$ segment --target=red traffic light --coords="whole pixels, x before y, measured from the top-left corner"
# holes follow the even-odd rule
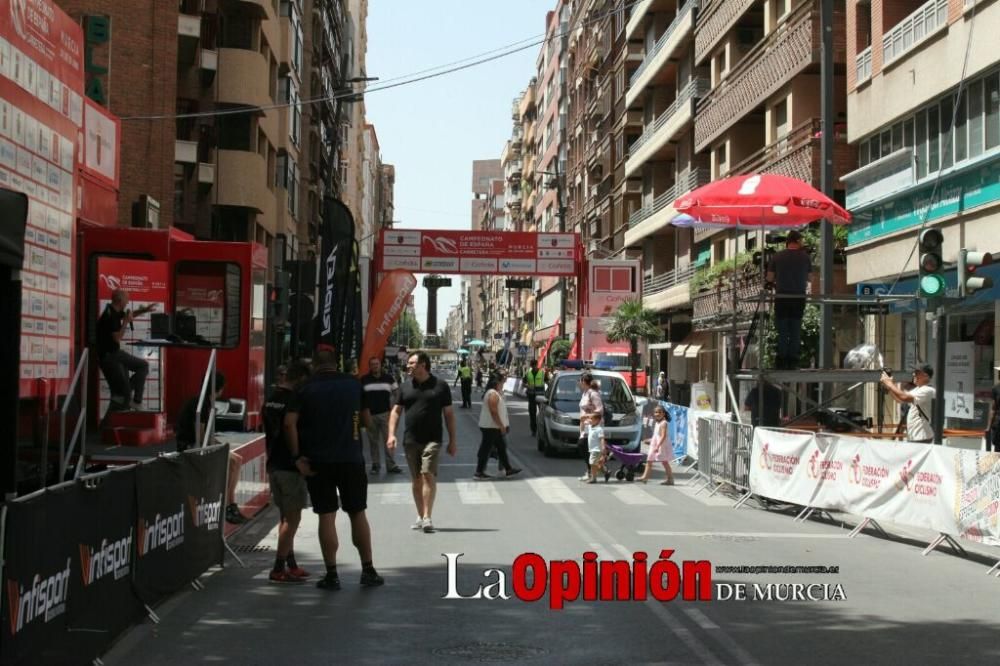
[[[940,255],[930,252],[920,256],[920,263],[921,269],[926,272],[937,272],[941,270],[942,266],[942,261]]]
[[[923,230],[919,236],[919,243],[921,250],[928,251],[939,252],[943,241],[943,235],[941,231],[937,229],[932,228]]]

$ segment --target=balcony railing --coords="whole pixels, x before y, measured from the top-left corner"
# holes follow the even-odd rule
[[[693,275],[696,269],[694,264],[686,266],[672,269],[664,273],[657,275],[644,277],[643,284],[643,295],[647,296],[658,293],[679,285],[687,283]]]
[[[637,210],[629,216],[629,226],[634,227],[672,204],[674,200],[699,186],[706,184],[710,181],[710,174],[708,169],[694,169],[681,173],[677,178],[674,184],[663,193],[654,199],[652,203]]]
[[[769,173],[792,177],[817,186],[819,182],[821,164],[820,160],[821,124],[818,119],[811,119],[794,128],[782,138],[762,148],[731,168],[724,174],[729,176],[759,173]],[[835,173],[846,173],[854,166],[854,148],[846,143],[845,137],[840,134],[835,134],[834,167]]]
[[[695,78],[690,81],[681,91],[673,103],[659,115],[651,125],[647,126],[643,133],[629,148],[629,157],[635,155],[642,146],[656,134],[685,103],[692,99],[701,97],[709,92],[710,86],[709,81],[703,78]]]
[[[700,101],[695,126],[695,145],[697,150],[703,150],[723,132],[753,109],[759,106],[771,95],[813,62],[818,62],[819,28],[819,16],[813,2],[806,2],[793,11],[791,15],[762,41],[752,48],[728,74],[725,79]],[[838,18],[842,18],[842,13],[837,13]]]
[[[883,36],[883,65],[887,65],[898,59],[940,30],[947,27],[948,0],[930,0],[904,19]]]
[[[871,45],[856,55],[856,83],[860,84],[870,79],[872,74],[872,54]]]
[[[692,295],[692,320],[695,330],[723,329],[732,325],[732,317],[735,303],[737,326],[746,325],[752,318],[757,306],[763,286],[763,281],[758,273],[753,273],[737,278],[735,300],[730,277],[726,277],[724,283],[710,286],[707,290]]]
[[[634,85],[638,79],[653,61],[685,18],[693,9],[699,5],[699,0],[691,0],[683,6],[659,39],[658,39],[653,47],[645,57],[640,65],[632,75],[629,83],[630,87]]]

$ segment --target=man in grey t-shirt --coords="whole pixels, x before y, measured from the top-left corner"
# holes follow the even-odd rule
[[[793,369],[798,368],[801,350],[801,323],[805,306],[805,294],[812,266],[809,254],[802,246],[800,232],[793,230],[786,235],[786,249],[779,252],[774,256],[767,267],[766,282],[774,288],[777,296],[774,307],[774,318],[777,335],[776,358],[776,368],[781,369]]]

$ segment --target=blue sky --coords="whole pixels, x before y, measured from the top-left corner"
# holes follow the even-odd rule
[[[479,159],[498,159],[511,131],[511,104],[533,75],[539,47],[532,48],[488,63],[426,81],[366,95],[366,113],[377,132],[383,161],[396,166],[395,204],[397,228],[469,228],[472,161]],[[556,4],[553,0],[369,0],[367,74],[384,80],[460,60],[545,33],[545,14]],[[460,276],[453,276],[453,287],[439,291],[438,328],[444,328],[448,311],[459,299]],[[426,290],[420,285],[415,292],[416,312],[423,328],[426,320]]]

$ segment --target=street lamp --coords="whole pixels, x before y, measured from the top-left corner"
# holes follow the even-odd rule
[[[565,219],[566,207],[564,203],[563,192],[564,187],[563,176],[559,170],[558,154],[553,161],[554,168],[553,172],[538,170],[534,173],[546,176],[551,176],[552,180],[547,183],[547,188],[556,190],[557,198],[557,214],[559,222],[559,233],[565,233]],[[566,337],[567,286],[565,277],[561,277],[559,282],[560,298],[560,309],[559,334],[562,339]]]

